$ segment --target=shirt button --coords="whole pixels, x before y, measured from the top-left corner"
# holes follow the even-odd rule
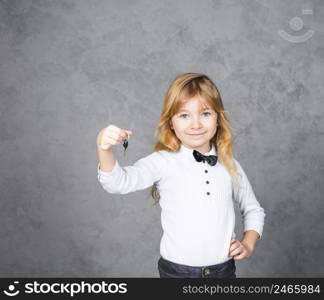
[[[210,195],[209,191],[208,193],[207,191],[207,195]]]
[[[208,170],[205,170],[205,173],[208,173]]]
[[[209,184],[209,181],[206,181],[206,184]]]
[[[204,275],[206,276],[210,274],[210,271],[207,267],[204,271]]]

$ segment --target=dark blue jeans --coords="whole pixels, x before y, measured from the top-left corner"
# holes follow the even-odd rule
[[[219,264],[207,266],[200,266],[198,267],[194,266],[190,266],[174,263],[165,259],[161,256],[158,262],[158,267],[160,278],[236,278],[235,270],[236,272],[235,260],[231,259],[226,262]]]

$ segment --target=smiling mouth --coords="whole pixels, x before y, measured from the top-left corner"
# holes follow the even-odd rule
[[[196,136],[203,135],[205,133],[202,133],[198,134],[190,134],[188,135]]]

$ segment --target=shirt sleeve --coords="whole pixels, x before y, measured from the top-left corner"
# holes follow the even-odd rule
[[[251,185],[243,169],[236,159],[234,159],[237,168],[238,174],[239,188],[234,185],[233,192],[233,198],[239,205],[240,210],[242,215],[244,228],[244,232],[250,230],[254,230],[259,233],[261,239],[263,231],[264,221],[265,216],[264,209],[260,205],[256,198]]]
[[[158,151],[136,161],[133,165],[129,166],[121,167],[117,159],[113,168],[110,172],[105,172],[100,169],[100,163],[98,163],[98,179],[104,190],[109,193],[120,194],[125,194],[150,187],[151,186],[162,178],[162,175],[165,164],[164,158],[162,154]]]

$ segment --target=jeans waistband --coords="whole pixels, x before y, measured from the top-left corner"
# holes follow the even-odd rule
[[[225,262],[218,264],[211,265],[195,266],[185,265],[176,263],[165,259],[161,256],[160,255],[160,260],[173,265],[180,269],[185,269],[200,270],[205,268],[216,269],[220,269],[227,265],[235,262],[233,258],[232,258]]]

